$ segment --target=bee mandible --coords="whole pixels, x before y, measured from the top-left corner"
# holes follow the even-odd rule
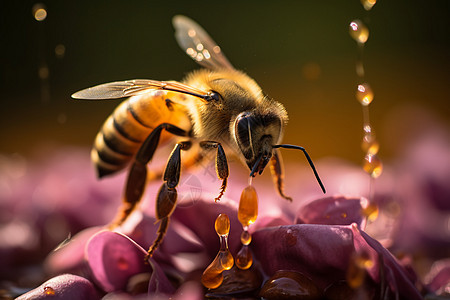
[[[72,98],[89,100],[126,98],[107,119],[97,135],[91,154],[91,158],[96,166],[99,177],[110,175],[129,166],[129,171],[124,193],[122,206],[110,227],[120,226],[132,212],[141,199],[147,181],[151,176],[147,168],[159,144],[171,142],[175,143],[162,176],[163,182],[156,199],[156,218],[160,223],[157,237],[147,252],[150,257],[161,242],[167,230],[170,216],[175,208],[177,199],[177,187],[180,177],[180,169],[194,165],[204,157],[204,150],[216,150],[215,168],[218,177],[222,182],[216,202],[221,198],[226,189],[229,173],[226,153],[235,155],[248,167],[251,177],[262,173],[270,161],[270,168],[278,193],[287,200],[293,200],[284,193],[284,173],[282,159],[279,148],[288,148],[301,150],[306,157],[324,194],[325,189],[310,157],[303,147],[281,143],[288,117],[283,105],[266,95],[255,81],[244,73],[235,69],[205,30],[192,20],[184,16],[178,15],[173,18],[176,39],[181,48],[203,68],[189,73],[182,82],[139,79],[106,83],[82,90],[73,94]],[[194,146],[201,150],[188,157],[181,159],[181,152],[188,150]],[[175,142],[175,137],[183,138]]]

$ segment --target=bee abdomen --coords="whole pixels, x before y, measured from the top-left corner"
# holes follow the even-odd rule
[[[133,97],[121,103],[108,118],[97,135],[91,154],[91,158],[97,168],[98,177],[101,177],[109,175],[119,171],[126,167],[136,154],[143,142],[155,127],[168,118],[168,109],[165,104],[165,92],[154,92],[146,95]]]

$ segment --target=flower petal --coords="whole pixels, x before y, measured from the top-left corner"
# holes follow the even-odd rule
[[[365,218],[362,213],[361,198],[349,198],[341,196],[334,196],[332,197],[328,197],[316,200],[302,207],[297,214],[296,223],[301,224],[315,224],[338,225],[349,225],[356,222],[360,227],[365,222]]]
[[[92,283],[85,278],[78,276],[69,274],[65,274],[53,278],[47,281],[35,289],[15,299],[23,300],[53,299],[51,300],[78,299],[95,300],[101,298],[99,294]]]

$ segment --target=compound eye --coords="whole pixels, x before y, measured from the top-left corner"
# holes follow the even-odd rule
[[[235,132],[237,141],[240,147],[244,149],[247,149],[251,147],[250,143],[251,125],[251,117],[250,113],[245,112],[238,115],[238,116],[235,123]]]

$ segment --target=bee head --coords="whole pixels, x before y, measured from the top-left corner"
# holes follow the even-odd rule
[[[283,123],[279,116],[275,114],[264,114],[253,111],[239,113],[234,122],[234,136],[240,151],[243,155],[247,165],[251,171],[251,176],[257,173],[261,174],[272,156],[273,149],[273,145],[277,143],[281,140],[282,128]]]

